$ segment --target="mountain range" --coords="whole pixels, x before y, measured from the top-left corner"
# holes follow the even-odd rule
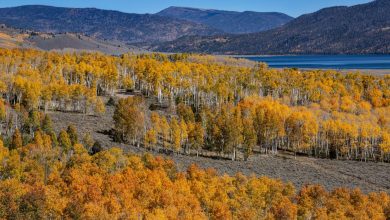
[[[280,13],[265,14],[253,12],[248,13],[228,12],[218,11],[220,18],[217,25],[208,25],[209,21],[217,22],[212,18],[204,22],[186,18],[178,15],[174,11],[188,10],[184,8],[170,8],[159,13],[155,14],[137,14],[91,8],[66,8],[36,5],[25,6],[6,8],[0,8],[0,22],[8,26],[18,28],[27,29],[40,32],[56,33],[73,32],[100,39],[121,41],[127,43],[158,42],[171,41],[184,36],[208,36],[225,33],[231,33],[218,27],[229,26],[230,22],[234,22],[247,32],[251,30],[254,32],[280,26],[292,18],[288,16]],[[198,16],[193,12],[192,17],[202,17],[203,11],[197,9]],[[241,21],[236,21],[231,19],[233,14],[239,15]],[[254,20],[259,19],[257,23],[250,22]],[[237,30],[230,32],[235,33]],[[259,28],[252,28],[256,26]]]
[[[0,22],[8,26],[42,32],[57,33],[72,32],[79,33],[96,38],[110,40],[116,40],[128,43],[166,41],[175,39],[182,36],[195,35],[210,35],[222,32],[205,25],[177,19],[148,14],[136,14],[124,13],[116,11],[103,10],[92,8],[65,8],[35,5],[33,6],[24,6],[0,9]]]
[[[107,53],[118,54],[128,51],[141,51],[145,50],[163,52],[195,52],[199,53],[255,55],[262,54],[390,54],[390,0],[375,0],[368,3],[349,7],[336,7],[326,8],[313,13],[303,15],[294,19],[287,15],[281,13],[239,12],[177,7],[171,7],[154,14],[136,14],[90,8],[65,8],[35,5],[6,8],[0,8],[0,23],[8,28],[0,28],[0,47],[32,47],[46,50],[59,49],[66,49],[97,50]]]
[[[203,37],[195,36],[186,36],[174,41],[152,46],[151,49],[158,51],[171,52],[192,52],[207,53],[230,54],[390,54],[390,0],[376,0],[368,3],[349,7],[333,7],[323,9],[314,13],[303,15],[280,27],[270,30],[264,32],[238,35],[226,35],[222,34],[215,36],[207,36]]]
[[[208,9],[202,9],[183,7],[170,7],[156,14],[157,15],[185,20],[203,24],[222,31],[226,33],[236,34],[245,33],[252,33],[259,32],[279,27],[292,20],[293,18],[285,14],[276,12],[257,12],[247,11],[243,12],[227,11]]]

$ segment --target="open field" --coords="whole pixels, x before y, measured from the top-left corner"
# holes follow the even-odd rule
[[[267,176],[273,178],[277,178],[291,182],[298,188],[306,184],[320,184],[329,189],[340,187],[360,188],[363,192],[382,191],[390,192],[390,164],[384,163],[376,163],[370,162],[366,163],[357,161],[339,161],[335,160],[300,157],[296,159],[289,155],[284,154],[280,154],[276,156],[268,155],[253,155],[248,162],[241,161],[219,160],[201,157],[178,155],[160,155],[172,159],[176,162],[180,170],[184,170],[190,165],[195,163],[204,168],[214,168],[221,174],[226,173],[232,175],[238,172],[248,175]],[[80,140],[86,132],[90,132],[94,139],[100,141],[104,147],[118,146],[128,152],[140,154],[144,153],[145,149],[113,142],[107,132],[113,127],[112,116],[114,110],[113,107],[107,107],[106,115],[98,116],[87,116],[80,114],[71,113],[53,112],[49,113],[53,121],[54,127],[57,132],[65,128],[70,124],[74,124],[78,129]]]

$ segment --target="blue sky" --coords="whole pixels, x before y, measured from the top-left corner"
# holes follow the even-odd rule
[[[202,8],[217,9],[240,11],[246,11],[246,10],[263,12],[272,11],[282,12],[296,17],[302,14],[313,12],[319,9],[326,7],[344,5],[352,5],[370,2],[370,0],[0,0],[0,7],[9,7],[13,6],[37,4],[70,7],[92,7],[104,9],[109,9],[135,13],[154,13],[170,6],[182,6]]]

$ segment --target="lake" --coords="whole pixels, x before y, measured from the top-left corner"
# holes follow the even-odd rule
[[[287,56],[251,56],[239,57],[255,61],[266,62],[270,67],[277,68],[304,68],[327,69],[370,69],[385,70],[390,69],[390,55],[295,55],[291,55]]]

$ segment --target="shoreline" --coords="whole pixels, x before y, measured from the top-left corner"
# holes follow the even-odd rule
[[[358,73],[371,75],[382,76],[390,75],[390,69],[330,69],[312,68],[297,68],[298,70],[303,71],[311,71],[315,70],[328,71],[335,71],[340,72],[345,74],[348,73]],[[268,67],[271,69],[279,70],[288,69],[294,69],[292,68],[278,68]]]
[[[231,55],[232,58],[248,60],[255,62],[263,62],[273,69],[298,69],[303,71],[314,70],[333,70],[344,73],[351,72],[357,72],[376,75],[385,75],[390,74],[390,54],[385,54],[377,55],[373,54],[349,55],[266,55]]]
[[[373,75],[382,76],[390,75],[390,69],[329,69],[311,68],[297,68],[300,70],[305,71],[320,70],[325,71],[330,70],[339,72],[344,73],[357,73]],[[282,70],[285,68],[272,68],[271,66],[271,69],[275,69]]]
[[[269,54],[251,55],[218,55],[218,54],[214,56],[228,56],[238,58],[257,57],[271,57],[290,56],[292,57],[297,56],[363,56],[361,57],[368,56],[386,56],[390,57],[390,54]]]

